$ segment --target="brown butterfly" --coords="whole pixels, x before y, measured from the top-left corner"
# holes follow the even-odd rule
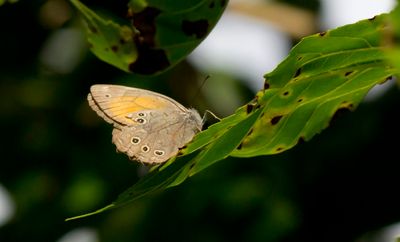
[[[113,124],[112,141],[116,146],[118,151],[122,152],[128,155],[130,159],[135,160],[145,164],[161,164],[177,154],[180,148],[190,141],[202,129],[203,121],[198,112],[194,109],[188,109],[174,100],[161,94],[147,90],[117,85],[99,84],[91,87],[88,96],[89,104],[94,111],[107,122]]]

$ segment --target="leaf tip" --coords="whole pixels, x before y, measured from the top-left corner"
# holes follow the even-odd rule
[[[116,205],[113,204],[111,204],[107,206],[103,208],[102,208],[90,213],[85,214],[72,217],[66,218],[64,221],[66,222],[79,219],[91,216],[103,212],[112,208]]]

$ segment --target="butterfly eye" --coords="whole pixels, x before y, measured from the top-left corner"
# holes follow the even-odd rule
[[[143,152],[148,152],[150,148],[148,147],[150,146],[145,145],[144,144],[141,148]]]
[[[140,143],[141,139],[137,137],[132,137],[131,142],[132,144],[136,144]]]
[[[136,119],[135,120],[135,121],[142,124],[146,123],[146,120],[142,118],[138,118]]]
[[[138,113],[138,116],[143,117],[147,116],[144,114],[146,113]]]
[[[154,153],[155,155],[160,156],[164,155],[166,153],[164,151],[160,150],[155,150]]]

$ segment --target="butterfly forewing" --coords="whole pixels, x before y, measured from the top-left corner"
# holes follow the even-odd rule
[[[146,90],[115,85],[93,85],[88,96],[89,103],[94,110],[103,118],[110,123],[116,122],[123,125],[136,125],[135,121],[127,117],[129,114],[143,110],[185,110],[184,107],[172,99],[160,94]]]

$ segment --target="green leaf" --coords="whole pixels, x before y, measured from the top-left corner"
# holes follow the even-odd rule
[[[286,59],[273,71],[265,76],[265,88],[258,93],[254,99],[246,105],[240,108],[232,115],[209,127],[194,138],[174,161],[158,167],[122,194],[109,208],[116,207],[129,203],[142,196],[159,191],[178,185],[186,179],[227,156],[246,157],[275,154],[290,149],[301,141],[307,141],[327,127],[336,113],[341,110],[354,110],[363,98],[372,87],[388,80],[393,75],[399,74],[399,69],[389,63],[386,53],[387,49],[384,39],[388,34],[388,15],[384,14],[371,19],[366,20],[305,38],[293,48]]]
[[[227,0],[170,0],[166,1],[156,0],[130,0],[127,5],[128,20],[133,25],[120,25],[113,21],[104,19],[88,8],[77,0],[70,0],[82,14],[87,24],[88,39],[92,51],[98,58],[127,72],[132,72],[142,74],[155,74],[160,73],[170,68],[175,65],[183,59],[195,48],[199,45],[204,38],[208,35],[219,19],[227,4]]]
[[[397,69],[400,69],[400,47],[394,42],[399,39],[400,39],[400,5],[398,4],[394,10],[392,12],[389,17],[391,26],[394,28],[390,31],[386,37],[385,41],[387,41],[389,45],[389,47],[386,53],[388,59],[390,64],[394,65]],[[398,77],[397,79],[398,83],[400,83]]]
[[[122,70],[127,71],[129,70],[129,66],[132,62],[136,61],[138,57],[138,53],[134,39],[136,32],[128,26],[122,26],[110,20],[106,20],[101,17],[81,3],[77,0],[70,0],[74,5],[82,14],[86,22],[86,26],[87,38],[92,52],[100,59]]]
[[[263,116],[253,125],[251,134],[243,140],[240,150],[234,151],[231,155],[239,157],[246,157],[279,153],[291,148],[301,141],[307,141],[328,126],[330,121],[336,112],[343,109],[353,110],[374,85],[384,82],[399,71],[386,63],[385,47],[381,45],[383,36],[385,36],[387,15],[382,15],[370,20],[365,20],[330,31],[308,37],[302,40],[290,53],[286,60],[281,63],[275,70],[265,76],[266,81],[264,94],[258,103],[263,108]]]
[[[219,19],[226,6],[228,1],[224,0],[143,0],[130,0],[129,5],[133,24],[140,34],[140,42],[138,42],[139,55],[139,59],[131,65],[131,71],[143,74],[154,74],[172,67],[184,58],[195,48],[199,45],[204,38],[208,35]]]

